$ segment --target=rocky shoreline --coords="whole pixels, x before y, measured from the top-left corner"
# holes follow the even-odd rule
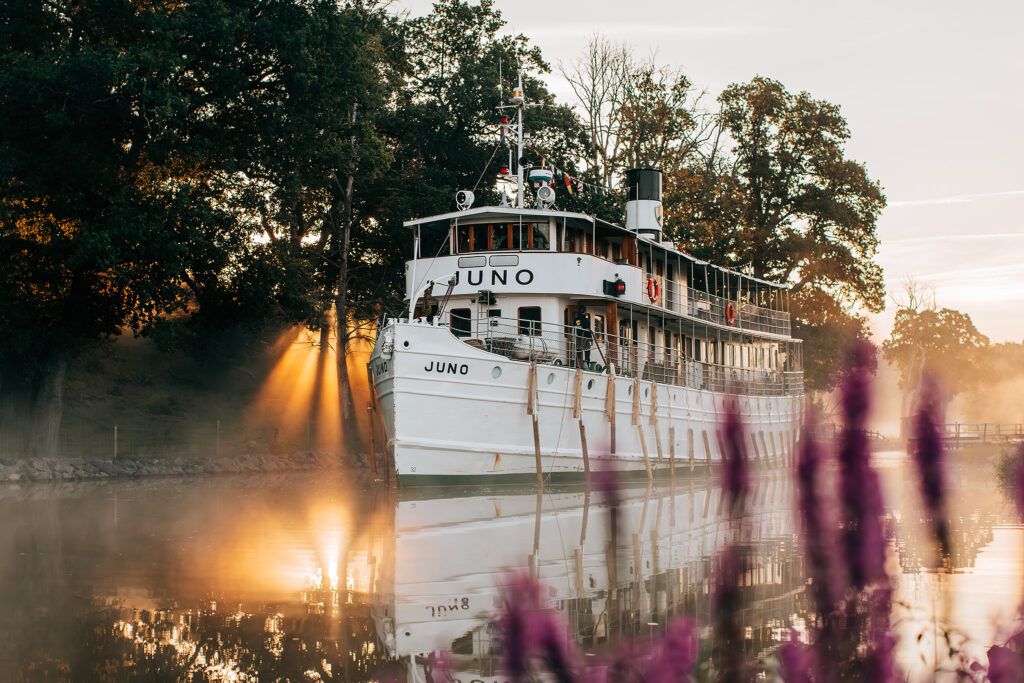
[[[323,469],[340,469],[356,464],[360,466],[362,458],[344,458],[335,453],[306,451],[286,454],[251,454],[232,457],[203,460],[187,458],[145,459],[131,458],[105,459],[70,458],[46,458],[0,459],[0,483],[99,480],[206,475],[296,472]]]

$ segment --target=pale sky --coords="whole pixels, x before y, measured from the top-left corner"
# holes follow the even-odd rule
[[[557,71],[557,62],[575,59],[595,31],[632,46],[638,56],[655,53],[659,63],[682,67],[694,84],[707,90],[711,100],[728,84],[761,75],[779,80],[792,92],[803,90],[840,106],[852,132],[847,156],[865,164],[871,176],[880,181],[890,202],[879,221],[880,257],[890,293],[897,296],[906,275],[935,288],[937,305],[968,312],[978,328],[994,341],[1024,341],[1024,4],[1016,2],[883,2],[876,0],[853,3],[779,1],[661,2],[650,0],[568,2],[496,0],[511,30],[527,34],[554,67],[547,84],[562,102],[573,103],[572,92]],[[414,15],[429,12],[430,0],[398,0],[396,9],[406,8]],[[889,336],[892,310],[871,319],[879,338]]]

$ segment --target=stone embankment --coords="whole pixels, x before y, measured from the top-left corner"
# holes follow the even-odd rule
[[[204,460],[184,458],[150,459],[122,459],[46,458],[0,459],[0,482],[103,480],[121,478],[165,477],[212,474],[239,474],[269,472],[290,472],[345,467],[347,463],[336,454],[307,451],[288,454],[254,454]]]

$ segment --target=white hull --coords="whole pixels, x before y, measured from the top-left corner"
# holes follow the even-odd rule
[[[470,346],[451,334],[448,329],[420,322],[391,321],[380,333],[369,362],[388,442],[399,478],[426,476],[470,476],[537,475],[533,419],[527,412],[531,365]],[[717,429],[729,397],[702,389],[615,377],[615,439],[612,443],[612,423],[606,410],[609,375],[592,372],[582,372],[579,417],[575,417],[576,369],[538,363],[536,371],[536,413],[542,471],[546,475],[584,472],[579,423],[584,425],[592,469],[645,470],[665,470],[703,466],[721,459]],[[747,433],[748,452],[756,459],[782,463],[790,458],[802,414],[802,396],[739,396],[739,407]],[[635,386],[640,398],[636,406],[632,393]]]

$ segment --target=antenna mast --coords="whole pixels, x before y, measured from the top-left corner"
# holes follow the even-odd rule
[[[522,74],[520,70],[518,74],[518,83],[516,89],[514,89],[511,101],[516,108],[517,114],[517,123],[516,127],[517,139],[517,154],[516,163],[517,173],[516,208],[523,208],[524,204],[524,175],[522,162],[523,158],[524,137],[523,124],[523,111],[525,103],[522,82]]]

